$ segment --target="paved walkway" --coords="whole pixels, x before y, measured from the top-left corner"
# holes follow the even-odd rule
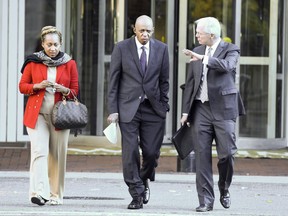
[[[29,216],[33,215],[62,216],[72,215],[79,216],[153,216],[200,215],[194,211],[198,204],[197,195],[195,189],[195,173],[178,173],[179,161],[173,150],[164,149],[164,154],[160,157],[156,181],[150,184],[152,196],[149,204],[139,211],[127,211],[127,205],[131,200],[122,176],[122,167],[119,149],[114,150],[92,146],[87,147],[71,145],[68,152],[67,165],[66,192],[63,206],[48,206],[40,207],[31,204],[28,198],[29,178],[30,149],[28,145],[21,148],[0,148],[0,180],[1,184],[0,193],[0,215],[11,216]],[[288,159],[279,157],[248,157],[236,156],[235,167],[235,174],[231,188],[232,204],[230,209],[224,209],[219,202],[219,192],[215,184],[215,203],[213,212],[205,213],[205,215],[222,216],[228,215],[259,216],[274,216],[287,215],[288,210],[287,203],[288,177]],[[217,157],[213,158],[214,179],[217,184]],[[285,156],[285,151],[280,154]]]
[[[216,180],[214,186],[215,190],[215,200],[213,212],[203,213],[196,213],[195,208],[199,205],[196,191],[195,180],[195,174],[181,173],[158,173],[156,176],[156,181],[150,183],[151,197],[149,203],[139,210],[128,210],[127,207],[131,200],[127,187],[123,181],[122,173],[88,172],[68,172],[66,176],[66,183],[64,197],[64,205],[58,206],[45,205],[40,207],[31,203],[28,198],[29,180],[29,173],[20,171],[14,172],[4,171],[0,171],[0,215],[11,216],[31,216],[35,215],[48,216],[157,216],[197,216],[201,215],[226,216],[230,215],[239,216],[280,216],[287,215],[288,209],[287,202],[288,178],[281,176],[241,176],[235,175],[230,190],[232,202],[231,208],[224,210],[219,201],[219,193]],[[218,176],[214,175],[214,180],[218,179]]]

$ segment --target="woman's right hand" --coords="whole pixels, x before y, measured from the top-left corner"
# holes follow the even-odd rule
[[[34,90],[38,90],[43,89],[51,85],[49,81],[48,80],[44,80],[40,83],[38,83],[34,84],[33,88]]]

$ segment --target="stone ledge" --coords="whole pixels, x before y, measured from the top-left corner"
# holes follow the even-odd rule
[[[68,154],[75,155],[113,155],[117,156],[121,155],[121,146],[120,142],[113,144],[109,143],[105,137],[97,137],[95,140],[95,137],[83,136],[79,136],[77,137],[70,137],[68,149]],[[242,158],[269,158],[288,159],[288,148],[281,148],[283,149],[271,150],[263,150],[239,149],[235,157]],[[177,156],[177,152],[175,148],[172,144],[170,145],[164,144],[161,149],[161,156],[165,156],[169,157],[170,156],[174,157]],[[217,157],[216,149],[213,145],[212,151],[213,157]]]

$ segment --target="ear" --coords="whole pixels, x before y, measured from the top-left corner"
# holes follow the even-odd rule
[[[42,41],[41,45],[44,49],[44,43]]]
[[[136,28],[134,26],[133,31],[136,35]]]

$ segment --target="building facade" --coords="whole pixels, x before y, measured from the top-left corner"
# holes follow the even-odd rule
[[[77,62],[79,71],[80,87],[80,98],[87,106],[89,110],[89,124],[82,132],[82,136],[92,137],[96,142],[99,137],[103,136],[103,130],[107,125],[106,119],[108,115],[106,99],[109,67],[111,54],[115,43],[133,35],[133,24],[138,16],[144,14],[151,16],[154,21],[155,30],[154,37],[168,45],[170,58],[170,101],[171,109],[167,116],[166,132],[163,143],[171,143],[171,136],[180,125],[182,92],[181,86],[185,81],[188,59],[182,53],[182,49],[186,48],[191,49],[198,45],[195,36],[195,20],[205,16],[212,16],[218,18],[222,25],[222,39],[237,44],[241,49],[241,55],[237,74],[236,83],[242,95],[246,109],[247,115],[238,119],[237,124],[238,147],[249,149],[272,149],[288,147],[287,132],[288,120],[287,116],[288,70],[287,58],[288,42],[287,36],[288,30],[288,3],[284,0],[221,0],[217,1],[209,0],[148,0],[144,1],[132,0],[1,0],[0,4],[0,89],[0,129],[0,142],[6,145],[30,141],[22,122],[25,104],[27,97],[19,93],[18,84],[21,77],[20,70],[26,56],[41,49],[39,34],[42,27],[46,25],[54,25],[63,32],[64,43],[61,49],[73,57]]]

